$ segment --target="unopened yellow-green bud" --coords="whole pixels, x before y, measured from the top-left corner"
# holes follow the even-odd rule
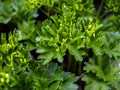
[[[9,74],[7,72],[5,75],[6,78],[9,78]]]
[[[2,79],[0,80],[3,85],[5,81],[4,78],[0,78]]]

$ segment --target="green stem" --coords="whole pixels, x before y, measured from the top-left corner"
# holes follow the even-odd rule
[[[50,18],[50,6],[48,8],[48,14]],[[50,5],[52,4],[51,1],[52,0],[49,0]]]
[[[78,62],[79,66],[78,64],[78,74],[81,74],[82,73],[81,66],[82,65],[81,62]]]
[[[103,18],[106,14],[107,16],[107,12],[105,12],[101,17]]]
[[[41,12],[42,11],[49,19],[50,17],[49,13],[45,12],[44,10],[40,8]]]
[[[77,61],[74,61],[72,64],[73,67],[72,68],[74,73],[77,73]]]
[[[72,57],[68,52],[68,61],[67,70],[69,71],[71,67],[72,61]]]
[[[84,73],[80,74],[79,79],[80,79],[86,74],[88,73],[86,72],[82,72]]]
[[[103,5],[104,1],[105,0],[102,0],[99,7],[98,11],[96,15],[98,18],[98,14],[99,15]]]

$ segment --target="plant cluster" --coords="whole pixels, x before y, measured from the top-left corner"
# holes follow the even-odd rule
[[[81,90],[119,90],[120,88],[119,83],[120,85],[120,28],[119,30],[120,22],[120,16],[119,12],[120,7],[119,0],[101,0],[100,4],[97,9],[95,6],[96,5],[95,0],[0,0],[0,89],[5,90],[52,90],[77,90],[78,88]],[[104,9],[104,13],[100,14]]]

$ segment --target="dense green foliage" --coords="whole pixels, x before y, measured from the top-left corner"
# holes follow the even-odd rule
[[[95,0],[0,0],[0,89],[3,90],[77,90],[79,85],[80,90],[120,90],[120,36],[120,0],[101,0],[100,5],[96,6]]]
[[[19,43],[18,40],[17,36],[14,36],[15,32],[14,31],[13,36],[10,32],[9,37],[8,43],[7,41],[6,43],[6,38],[4,34],[1,34],[0,55],[0,89],[3,90],[18,90],[16,89],[24,90],[22,89],[29,90],[65,90],[70,89],[68,90],[73,90],[77,89],[78,86],[72,83],[78,80],[78,77],[74,77],[74,75],[69,72],[64,72],[58,65],[54,63],[50,63],[49,65],[42,65],[41,61],[36,61],[30,60],[30,58],[28,54],[28,46],[25,46]]]

